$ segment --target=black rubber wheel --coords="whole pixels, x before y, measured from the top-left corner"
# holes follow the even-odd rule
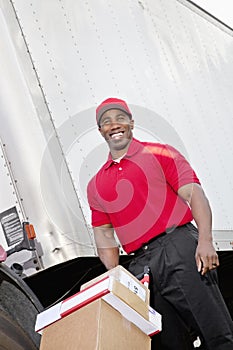
[[[4,312],[5,311],[0,310],[0,350],[35,350],[37,349],[29,337],[17,323],[8,315]]]
[[[17,287],[19,286],[13,284],[12,280],[2,279],[0,273],[0,350],[4,349],[5,350],[32,350],[39,349],[41,335],[35,332],[35,323],[38,310],[25,293]]]

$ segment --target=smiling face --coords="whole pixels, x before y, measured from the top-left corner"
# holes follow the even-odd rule
[[[130,119],[130,116],[124,112],[118,109],[110,109],[103,114],[100,120],[100,125],[99,130],[101,134],[105,139],[108,144],[113,158],[117,158],[120,157],[126,153],[133,136],[132,132],[134,125],[134,121]]]

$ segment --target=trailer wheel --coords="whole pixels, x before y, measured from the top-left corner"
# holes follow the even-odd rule
[[[0,311],[0,326],[1,324],[0,331],[0,350],[35,350],[37,349],[28,336],[23,330],[11,317],[1,310]]]
[[[42,311],[39,304],[37,308],[37,299],[35,295],[29,293],[28,288],[23,281],[16,276],[4,266],[0,265],[0,350],[34,350],[39,349],[41,336],[35,332],[35,324],[37,313]]]

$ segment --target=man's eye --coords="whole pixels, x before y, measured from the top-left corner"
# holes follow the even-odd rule
[[[118,122],[126,122],[126,117],[122,116],[119,116],[117,119]]]
[[[105,120],[101,123],[104,125],[109,125],[110,124],[110,120]]]

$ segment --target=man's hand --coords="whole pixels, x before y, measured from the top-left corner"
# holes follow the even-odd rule
[[[195,258],[199,273],[200,271],[201,275],[203,275],[209,271],[214,269],[218,267],[219,265],[219,259],[212,242],[206,241],[202,241],[200,238],[197,246]]]

